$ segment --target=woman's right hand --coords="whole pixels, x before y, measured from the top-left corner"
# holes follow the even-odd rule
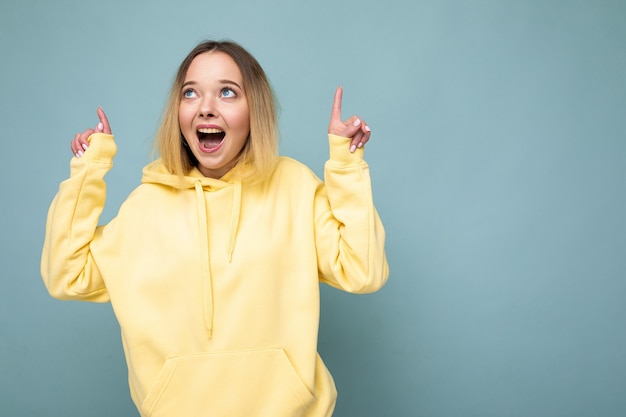
[[[99,119],[99,123],[93,129],[91,128],[86,129],[83,133],[77,133],[73,139],[70,144],[72,152],[79,159],[87,149],[89,145],[88,139],[92,134],[96,133],[100,133],[111,134],[110,126],[106,115],[101,107],[97,108],[97,112]]]

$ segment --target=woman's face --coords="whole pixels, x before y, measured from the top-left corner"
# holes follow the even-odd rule
[[[194,58],[187,71],[181,92],[181,100],[179,108],[179,124],[184,137],[192,152],[198,161],[198,168],[205,176],[218,179],[224,175],[237,163],[237,159],[248,138],[250,130],[250,120],[248,104],[243,86],[243,78],[240,70],[232,58],[226,53],[214,51],[201,54]]]

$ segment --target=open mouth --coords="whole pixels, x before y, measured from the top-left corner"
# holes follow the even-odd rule
[[[197,137],[202,148],[204,148],[207,150],[211,150],[217,148],[222,142],[225,136],[225,132],[222,130],[214,128],[201,128],[197,130]]]

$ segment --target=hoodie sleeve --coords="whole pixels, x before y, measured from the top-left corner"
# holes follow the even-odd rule
[[[109,296],[95,261],[90,250],[91,243],[99,237],[102,229],[97,225],[104,206],[106,194],[105,174],[112,168],[112,161],[117,149],[112,135],[99,133],[90,136],[90,146],[81,158],[72,158],[70,165],[70,178],[62,182],[48,212],[44,244],[41,262],[41,272],[43,280],[51,296],[61,299],[78,299],[87,301],[104,302],[109,301]]]
[[[325,163],[324,184],[318,188],[316,198],[316,242],[320,280],[334,287],[353,293],[366,293],[375,291],[382,287],[388,278],[389,271],[384,247],[385,235],[382,223],[374,206],[368,165],[363,159],[363,149],[358,149],[353,153],[349,152],[348,139],[329,134],[330,150],[330,159]]]

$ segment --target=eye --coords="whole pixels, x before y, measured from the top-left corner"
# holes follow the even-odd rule
[[[183,97],[186,98],[192,98],[196,97],[196,93],[193,89],[189,88],[184,90],[183,91]]]
[[[226,87],[221,90],[221,96],[225,98],[233,98],[237,96],[237,95],[233,89]]]

